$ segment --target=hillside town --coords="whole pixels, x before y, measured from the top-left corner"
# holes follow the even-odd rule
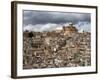
[[[48,68],[52,68],[69,67],[76,67],[87,66],[91,66],[91,34],[92,33],[83,31],[84,32],[78,32],[78,29],[72,24],[68,25],[70,26],[63,26],[61,30],[46,31],[42,32],[28,31],[24,31],[23,34],[23,69],[31,69]]]

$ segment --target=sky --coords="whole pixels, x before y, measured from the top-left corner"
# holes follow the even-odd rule
[[[70,24],[68,23],[73,23],[73,25],[75,25],[78,30],[81,31],[81,30],[88,31],[90,32],[91,28],[91,14],[89,13],[80,13],[76,12],[78,13],[74,12],[73,13],[71,12],[58,12],[54,11],[56,12],[52,11],[41,11],[27,10],[23,10],[23,28],[24,26],[23,31],[24,31],[26,30],[39,32],[46,31],[50,31],[60,28],[62,28],[62,26],[67,26]]]

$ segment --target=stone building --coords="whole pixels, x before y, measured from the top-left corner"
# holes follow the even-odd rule
[[[72,22],[71,24],[68,25],[70,26],[63,26],[64,35],[68,34],[69,33],[74,33],[78,32],[78,28],[77,30],[75,26],[73,26]]]
[[[23,69],[30,69],[35,68],[33,69],[46,68],[52,68],[67,67],[71,67],[86,66],[90,66],[91,64],[91,33],[89,32],[79,33],[76,27],[71,24],[69,26],[65,26],[61,29],[58,31],[54,31],[56,30],[49,32],[34,32],[25,31],[23,34],[24,38],[23,36]]]

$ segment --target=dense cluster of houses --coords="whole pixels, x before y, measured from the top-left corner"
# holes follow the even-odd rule
[[[67,27],[63,27],[63,29],[58,31],[42,32],[37,32],[31,31],[33,32],[25,31],[23,33],[23,69],[31,69],[48,68],[52,68],[67,67],[71,67],[86,66],[90,66],[91,64],[91,34],[89,32],[85,32],[79,33],[77,29],[72,25],[71,25]]]

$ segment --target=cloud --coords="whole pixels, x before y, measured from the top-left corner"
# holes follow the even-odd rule
[[[45,31],[50,31],[54,30],[58,27],[61,27],[61,25],[57,24],[50,23],[46,24],[40,24],[32,25],[30,24],[24,27],[24,32],[25,30],[32,31],[40,32]]]
[[[66,26],[66,28],[69,24],[70,23],[57,24],[52,23],[48,23],[46,24],[38,24],[34,25],[30,24],[26,26],[22,29],[24,29],[25,32],[25,30],[38,32],[47,31],[51,31],[56,29],[60,29],[64,26]],[[91,24],[88,22],[77,22],[79,23],[75,24],[75,26],[78,30],[80,32],[84,30],[85,31],[90,32],[91,30]]]
[[[52,31],[52,30],[60,28],[65,25],[68,26],[70,21],[71,22],[76,26],[76,27],[79,31],[83,31],[82,30],[86,31],[90,31],[91,29],[91,14],[89,13],[78,13],[72,12],[74,13],[70,12],[62,12],[46,11],[40,11],[28,10],[24,10],[23,13],[23,22],[24,32],[25,30],[34,31],[40,31],[38,32],[45,31]]]
[[[65,12],[61,12],[47,11],[38,11],[24,10],[23,13],[23,24],[25,25],[29,25],[29,24],[33,25],[42,24],[46,24],[50,23],[55,24],[62,24],[67,22],[71,22],[75,24],[81,21],[91,22],[90,14],[88,13],[77,13]]]
[[[87,32],[90,32],[91,30],[91,23],[87,22],[80,22],[74,26],[78,26],[77,27],[79,31],[80,32],[84,31],[83,30]]]

